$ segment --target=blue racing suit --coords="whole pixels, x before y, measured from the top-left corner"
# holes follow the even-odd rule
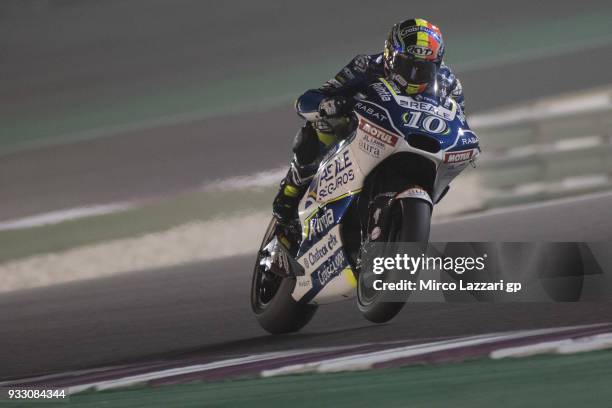
[[[384,66],[383,53],[371,55],[359,55],[354,58],[334,77],[317,89],[309,89],[296,100],[295,107],[298,114],[308,122],[299,130],[295,138],[293,148],[294,156],[288,173],[281,183],[279,192],[274,201],[273,208],[275,215],[282,221],[288,222],[295,217],[298,202],[315,173],[323,153],[338,141],[338,132],[350,111],[347,101],[359,93],[364,92],[369,85],[381,77],[386,77]],[[437,72],[437,89],[432,83],[423,94],[436,92],[440,96],[453,98],[465,112],[464,97],[461,82],[443,62]],[[415,100],[422,95],[414,95]]]
[[[298,115],[310,122],[318,129],[322,131],[332,131],[327,121],[321,118],[320,112],[321,104],[325,99],[337,97],[351,98],[360,92],[364,92],[367,86],[381,77],[385,77],[383,55],[382,53],[371,55],[358,55],[352,60],[333,78],[317,89],[311,89],[307,91],[298,98],[295,105]],[[450,96],[465,110],[462,86],[449,67],[442,63],[437,73],[438,93],[444,96]],[[427,92],[433,92],[430,86]]]

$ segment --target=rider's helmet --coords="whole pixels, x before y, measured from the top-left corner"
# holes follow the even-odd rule
[[[439,28],[423,19],[409,19],[393,25],[384,46],[384,63],[386,75],[408,94],[414,94],[421,93],[427,89],[428,85],[434,81],[444,53],[444,43]]]

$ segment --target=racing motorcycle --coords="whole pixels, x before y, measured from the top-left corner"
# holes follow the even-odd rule
[[[379,291],[374,291],[366,285],[361,262],[365,246],[370,243],[428,242],[433,205],[439,202],[449,189],[449,184],[459,173],[476,160],[480,152],[478,136],[470,130],[463,112],[456,102],[450,98],[419,95],[414,97],[403,95],[393,83],[380,78],[354,101],[349,135],[326,154],[298,207],[299,243],[292,248],[287,239],[278,230],[274,216],[267,229],[257,257],[252,280],[251,305],[259,324],[270,333],[286,333],[298,331],[310,321],[319,305],[356,297],[359,309],[368,320],[379,323],[392,319],[403,308],[404,302],[390,301]]]

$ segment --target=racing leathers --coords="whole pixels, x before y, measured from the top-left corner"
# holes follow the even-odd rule
[[[273,212],[281,224],[290,224],[296,217],[298,203],[315,173],[321,159],[325,152],[343,137],[347,136],[346,127],[352,106],[350,102],[355,95],[365,91],[368,86],[379,78],[385,76],[383,56],[382,53],[371,55],[359,55],[354,58],[333,78],[317,89],[308,90],[296,100],[295,106],[297,114],[307,121],[296,135],[293,146],[294,155],[288,173],[280,184],[280,190],[273,202]],[[464,97],[461,84],[449,67],[442,62],[437,73],[436,83],[430,84],[422,94],[411,95],[414,99],[424,98],[427,94],[453,98],[464,111]]]

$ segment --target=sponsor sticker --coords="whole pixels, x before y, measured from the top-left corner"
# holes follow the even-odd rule
[[[334,213],[331,208],[327,208],[324,210],[319,212],[319,213],[309,220],[309,225],[308,241],[316,237],[320,236],[329,230],[334,224]]]
[[[474,153],[474,150],[465,150],[467,151],[451,152],[447,152],[444,157],[444,163],[454,163],[463,162],[471,159]]]
[[[427,47],[415,45],[414,45],[407,47],[406,52],[419,57],[425,57],[430,56],[433,54],[433,50]]]
[[[325,166],[320,173],[318,189],[318,199],[319,201],[333,194],[338,189],[344,186],[355,179],[355,175],[351,158],[348,149],[339,153],[328,163]]]
[[[415,33],[416,32],[425,32],[433,37],[440,43],[441,39],[437,32],[433,30],[428,27],[422,26],[411,26],[405,28],[400,31],[400,36],[402,37],[406,37]]]
[[[327,259],[315,270],[311,276],[313,281],[317,281],[322,286],[324,286],[335,277],[339,275],[346,265],[347,264],[345,255],[341,247]]]
[[[301,279],[297,279],[297,285],[301,288],[311,288],[312,286],[312,284],[310,280]]]
[[[355,109],[359,110],[366,113],[371,116],[380,121],[385,121],[387,120],[387,116],[383,113],[377,111],[373,108],[361,102],[359,102],[355,104]]]
[[[359,149],[372,157],[376,158],[380,158],[383,151],[384,151],[385,147],[383,143],[364,134],[361,140],[359,140],[358,145]]]
[[[377,82],[372,85],[374,89],[377,93],[381,99],[383,101],[387,102],[392,100],[392,95],[391,93],[385,85],[379,82]]]
[[[415,198],[422,199],[432,204],[431,198],[427,192],[421,188],[417,187],[412,187],[400,193],[395,197],[398,198]]]
[[[471,136],[472,137],[467,137],[460,139],[462,144],[465,145],[477,144],[479,141],[477,137]]]
[[[419,31],[419,27],[417,26],[412,26],[405,28],[400,31],[400,35],[403,37],[405,37],[418,31]]]
[[[301,257],[303,265],[306,269],[315,268],[335,251],[341,243],[338,233],[338,228],[334,228],[314,245]]]
[[[435,116],[445,120],[452,120],[455,118],[456,112],[454,109],[448,109],[442,106],[434,106],[433,104],[426,102],[418,101],[411,99],[406,98],[399,101],[401,106],[409,108],[409,109],[427,113]]]
[[[369,136],[386,144],[393,147],[396,146],[398,140],[398,136],[391,133],[385,130],[362,118],[360,118],[359,124],[359,128]]]

